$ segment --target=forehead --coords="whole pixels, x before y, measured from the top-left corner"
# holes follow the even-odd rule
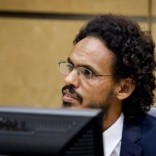
[[[99,70],[103,70],[101,69],[108,68],[106,69],[110,70],[112,63],[114,55],[113,54],[105,45],[100,39],[93,37],[87,37],[80,41],[73,47],[72,52],[70,56],[71,61],[75,64],[86,64],[94,67],[98,69]]]

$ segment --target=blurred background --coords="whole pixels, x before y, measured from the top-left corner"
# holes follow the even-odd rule
[[[151,32],[154,40],[156,44],[156,0],[82,0],[0,0],[0,106],[13,106],[36,107],[61,107],[61,89],[64,83],[63,80],[64,76],[59,73],[58,62],[62,59],[66,59],[71,51],[73,39],[83,25],[97,14],[109,13],[113,13],[127,16],[135,20],[139,23],[143,30]]]

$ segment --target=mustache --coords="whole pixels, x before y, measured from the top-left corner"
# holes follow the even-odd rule
[[[62,87],[62,94],[66,93],[64,92],[69,92],[69,93],[74,95],[74,98],[75,96],[77,100],[81,103],[82,103],[83,99],[81,95],[75,91],[75,87],[72,85],[67,85],[69,86],[65,85],[67,86]]]

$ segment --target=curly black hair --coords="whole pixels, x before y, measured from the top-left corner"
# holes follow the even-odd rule
[[[88,24],[80,30],[79,34],[78,34],[73,42],[75,44],[84,38],[88,36],[92,36],[100,39],[106,46],[109,49],[114,53],[115,57],[115,61],[113,65],[113,75],[116,80],[127,78],[131,78],[135,84],[135,89],[129,97],[123,101],[123,113],[125,114],[125,118],[129,120],[135,119],[142,115],[146,112],[150,110],[151,105],[153,105],[154,101],[154,94],[153,92],[156,87],[155,83],[155,79],[154,72],[156,67],[156,63],[154,59],[154,51],[155,45],[150,34],[150,33],[142,31],[139,25],[134,21],[122,16],[118,15],[107,14],[105,15],[98,16],[92,20],[88,22]]]

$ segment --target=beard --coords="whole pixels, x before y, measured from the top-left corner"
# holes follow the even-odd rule
[[[116,107],[118,103],[117,102],[118,99],[117,99],[113,86],[112,89],[109,90],[107,94],[103,94],[106,96],[104,98],[104,96],[99,99],[97,97],[90,95],[91,96],[87,98],[89,99],[83,99],[84,97],[82,98],[81,103],[78,103],[80,104],[75,106],[71,103],[68,103],[63,101],[63,102],[62,106],[64,107],[80,109],[82,108],[86,109],[84,108],[95,109],[100,109],[101,111],[103,125],[101,126],[103,126],[103,130],[105,130],[110,126],[107,126],[107,121],[109,120],[109,116],[110,116],[112,112],[112,108],[116,105]]]
[[[72,107],[72,104],[68,102],[63,101],[62,106],[63,108],[68,107]]]
[[[86,105],[84,102],[85,100],[83,98],[80,94],[76,92],[74,86],[70,85],[71,86],[64,86],[62,89],[62,95],[64,91],[67,90],[68,90],[68,92],[75,95],[79,102],[79,106],[73,106],[73,104],[72,103],[63,101],[62,106],[63,107],[72,107],[77,108],[75,107],[82,108],[98,109],[101,109],[104,114],[107,114],[111,106],[114,102],[115,97],[116,99],[114,92],[114,90],[112,89],[107,96],[108,97],[104,97],[106,98],[99,100],[102,102],[97,101],[99,102],[92,100],[89,101],[89,99]],[[92,98],[91,96],[90,99]]]

